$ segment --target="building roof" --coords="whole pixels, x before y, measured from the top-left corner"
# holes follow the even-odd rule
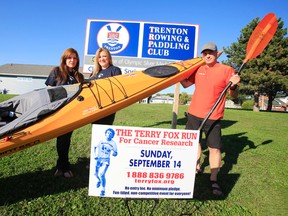
[[[49,73],[55,66],[49,65],[41,65],[23,64],[3,64],[5,65],[0,65],[0,75],[5,76],[26,76],[43,77],[47,77]],[[79,71],[82,71],[82,68],[79,68]]]
[[[174,98],[167,95],[155,95],[157,96],[152,96],[153,99],[166,100],[174,100]]]

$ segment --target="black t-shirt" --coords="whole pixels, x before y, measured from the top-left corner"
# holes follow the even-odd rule
[[[122,73],[120,68],[112,65],[110,66],[106,69],[102,70],[99,72],[94,76],[90,77],[90,80],[95,80],[99,79],[106,78],[114,76],[121,75]]]
[[[68,85],[78,83],[74,75],[74,72],[69,73],[69,75],[66,81],[62,80],[56,80],[57,75],[60,73],[59,67],[57,67],[53,69],[50,73],[45,82],[45,83],[47,86],[51,86]]]

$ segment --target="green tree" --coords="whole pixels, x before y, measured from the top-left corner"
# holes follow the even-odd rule
[[[288,46],[287,29],[283,27],[284,23],[279,17],[278,22],[278,28],[274,36],[268,45],[260,55],[247,63],[241,73],[240,92],[247,95],[267,95],[269,99],[267,111],[271,111],[272,107],[272,102],[276,96],[277,92],[282,91],[287,93],[288,85]],[[229,65],[236,69],[240,66],[245,58],[247,44],[253,31],[259,22],[259,18],[258,17],[241,30],[241,34],[237,42],[232,43],[230,47],[224,48],[224,51],[230,56],[224,63]]]
[[[187,104],[187,103],[190,99],[191,97],[185,92],[181,93],[181,94],[179,99],[181,104]]]

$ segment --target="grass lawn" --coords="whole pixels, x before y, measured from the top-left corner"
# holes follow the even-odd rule
[[[227,109],[223,121],[223,137],[222,166],[219,176],[223,188],[227,194],[222,200],[216,199],[211,194],[209,186],[209,178],[208,151],[204,148],[203,152],[202,163],[204,174],[196,178],[194,196],[191,200],[160,199],[155,208],[154,215],[169,215],[173,216],[188,215],[287,215],[288,185],[287,175],[288,171],[287,160],[287,143],[288,113],[257,112]],[[91,135],[91,125],[87,125],[74,131],[70,153],[70,160],[75,177],[71,179],[53,176],[57,157],[56,154],[55,139],[5,157],[0,158],[0,215],[130,215],[124,199],[92,197],[88,196],[88,190],[89,170],[85,167],[89,163]],[[115,125],[163,128],[171,128],[172,105],[160,104],[135,104],[117,112]],[[154,204],[154,200],[132,200],[128,203],[134,215],[149,215]],[[187,110],[188,106],[179,106],[177,129],[184,129],[186,121],[183,113]]]

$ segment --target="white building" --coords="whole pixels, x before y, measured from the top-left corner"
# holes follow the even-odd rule
[[[21,94],[37,89],[41,88],[46,87],[45,82],[46,79],[51,70],[52,70],[53,66],[48,66],[21,64],[6,64],[0,66],[0,93],[17,94]]]
[[[41,65],[19,64],[6,64],[0,66],[0,93],[15,94],[21,94],[41,88],[46,87],[45,82],[50,72],[54,66]],[[81,67],[78,71],[82,71]]]
[[[173,104],[174,102],[174,98],[171,97],[166,95],[161,95],[163,96],[153,96],[150,101],[151,104],[154,104],[152,103],[157,104],[155,103],[160,104],[158,103],[163,104]]]

